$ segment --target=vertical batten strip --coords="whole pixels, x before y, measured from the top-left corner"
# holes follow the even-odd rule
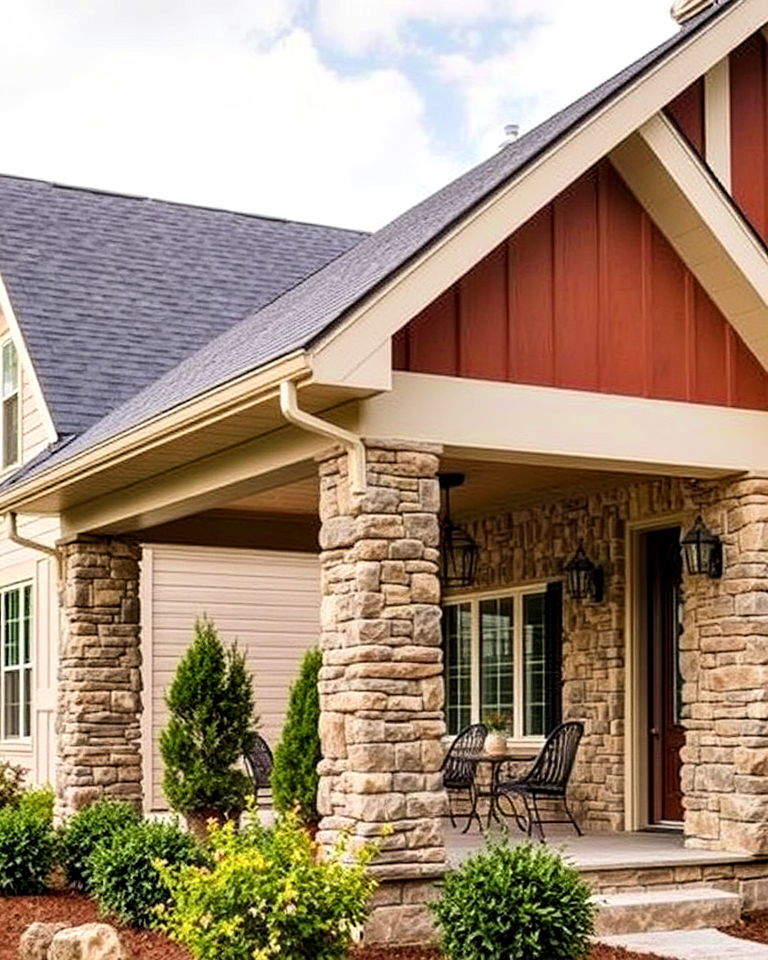
[[[724,188],[730,193],[731,189],[731,122],[730,99],[730,73],[729,58],[724,58],[705,75],[705,151],[707,164]]]

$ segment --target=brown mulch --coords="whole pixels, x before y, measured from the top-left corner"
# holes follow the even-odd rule
[[[26,927],[35,921],[50,922],[64,922],[74,926],[102,919],[95,904],[87,897],[67,892],[60,892],[39,896],[15,897],[0,897],[0,960],[17,960],[19,938]],[[158,933],[120,928],[134,960],[190,960],[188,952]],[[441,953],[434,948],[422,947],[400,948],[372,947],[358,947],[353,950],[351,960],[441,960]],[[661,960],[648,955],[641,955],[602,945],[596,945],[587,960]],[[768,942],[768,914],[761,914],[762,926],[764,942]],[[735,932],[733,928],[726,932]]]
[[[723,928],[721,931],[732,936],[765,944],[768,944],[768,911],[762,911],[745,915],[739,922],[729,927]]]

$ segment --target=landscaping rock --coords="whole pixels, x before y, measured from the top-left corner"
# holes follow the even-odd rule
[[[54,935],[48,953],[48,960],[130,960],[130,956],[117,931],[111,926],[101,923],[90,923],[82,926],[64,929]]]
[[[19,960],[48,960],[48,951],[54,936],[68,926],[63,923],[52,923],[34,922],[22,933],[19,943]]]

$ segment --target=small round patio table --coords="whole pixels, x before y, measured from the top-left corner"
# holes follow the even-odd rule
[[[479,764],[487,764],[490,768],[490,787],[486,790],[481,790],[476,785],[473,794],[473,801],[467,825],[464,832],[468,831],[473,819],[477,819],[478,825],[482,830],[482,821],[477,808],[479,799],[488,799],[487,827],[490,827],[492,819],[501,824],[501,818],[506,816],[499,803],[500,795],[497,788],[500,773],[503,765],[510,762],[523,763],[531,763],[536,757],[518,749],[501,753],[490,753],[482,751],[467,754],[467,759]],[[511,815],[522,830],[520,817],[514,809]]]

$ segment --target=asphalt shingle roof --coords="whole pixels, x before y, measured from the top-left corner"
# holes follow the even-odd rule
[[[0,177],[0,269],[59,435],[79,434],[180,363],[184,358],[360,241],[364,233],[60,186],[12,177]]]
[[[224,383],[291,352],[310,345],[356,305],[482,201],[634,81],[636,81],[714,19],[746,0],[717,0],[712,6],[683,26],[673,37],[608,81],[407,212],[387,226],[350,247],[348,251],[261,308],[257,307],[237,323],[221,324],[222,333],[124,402],[66,445],[51,453],[50,457],[20,473],[39,472]],[[0,236],[2,232],[2,200],[0,196]],[[151,316],[151,303],[141,315]],[[242,259],[238,261],[239,269],[246,269]],[[3,267],[0,249],[0,273]]]

